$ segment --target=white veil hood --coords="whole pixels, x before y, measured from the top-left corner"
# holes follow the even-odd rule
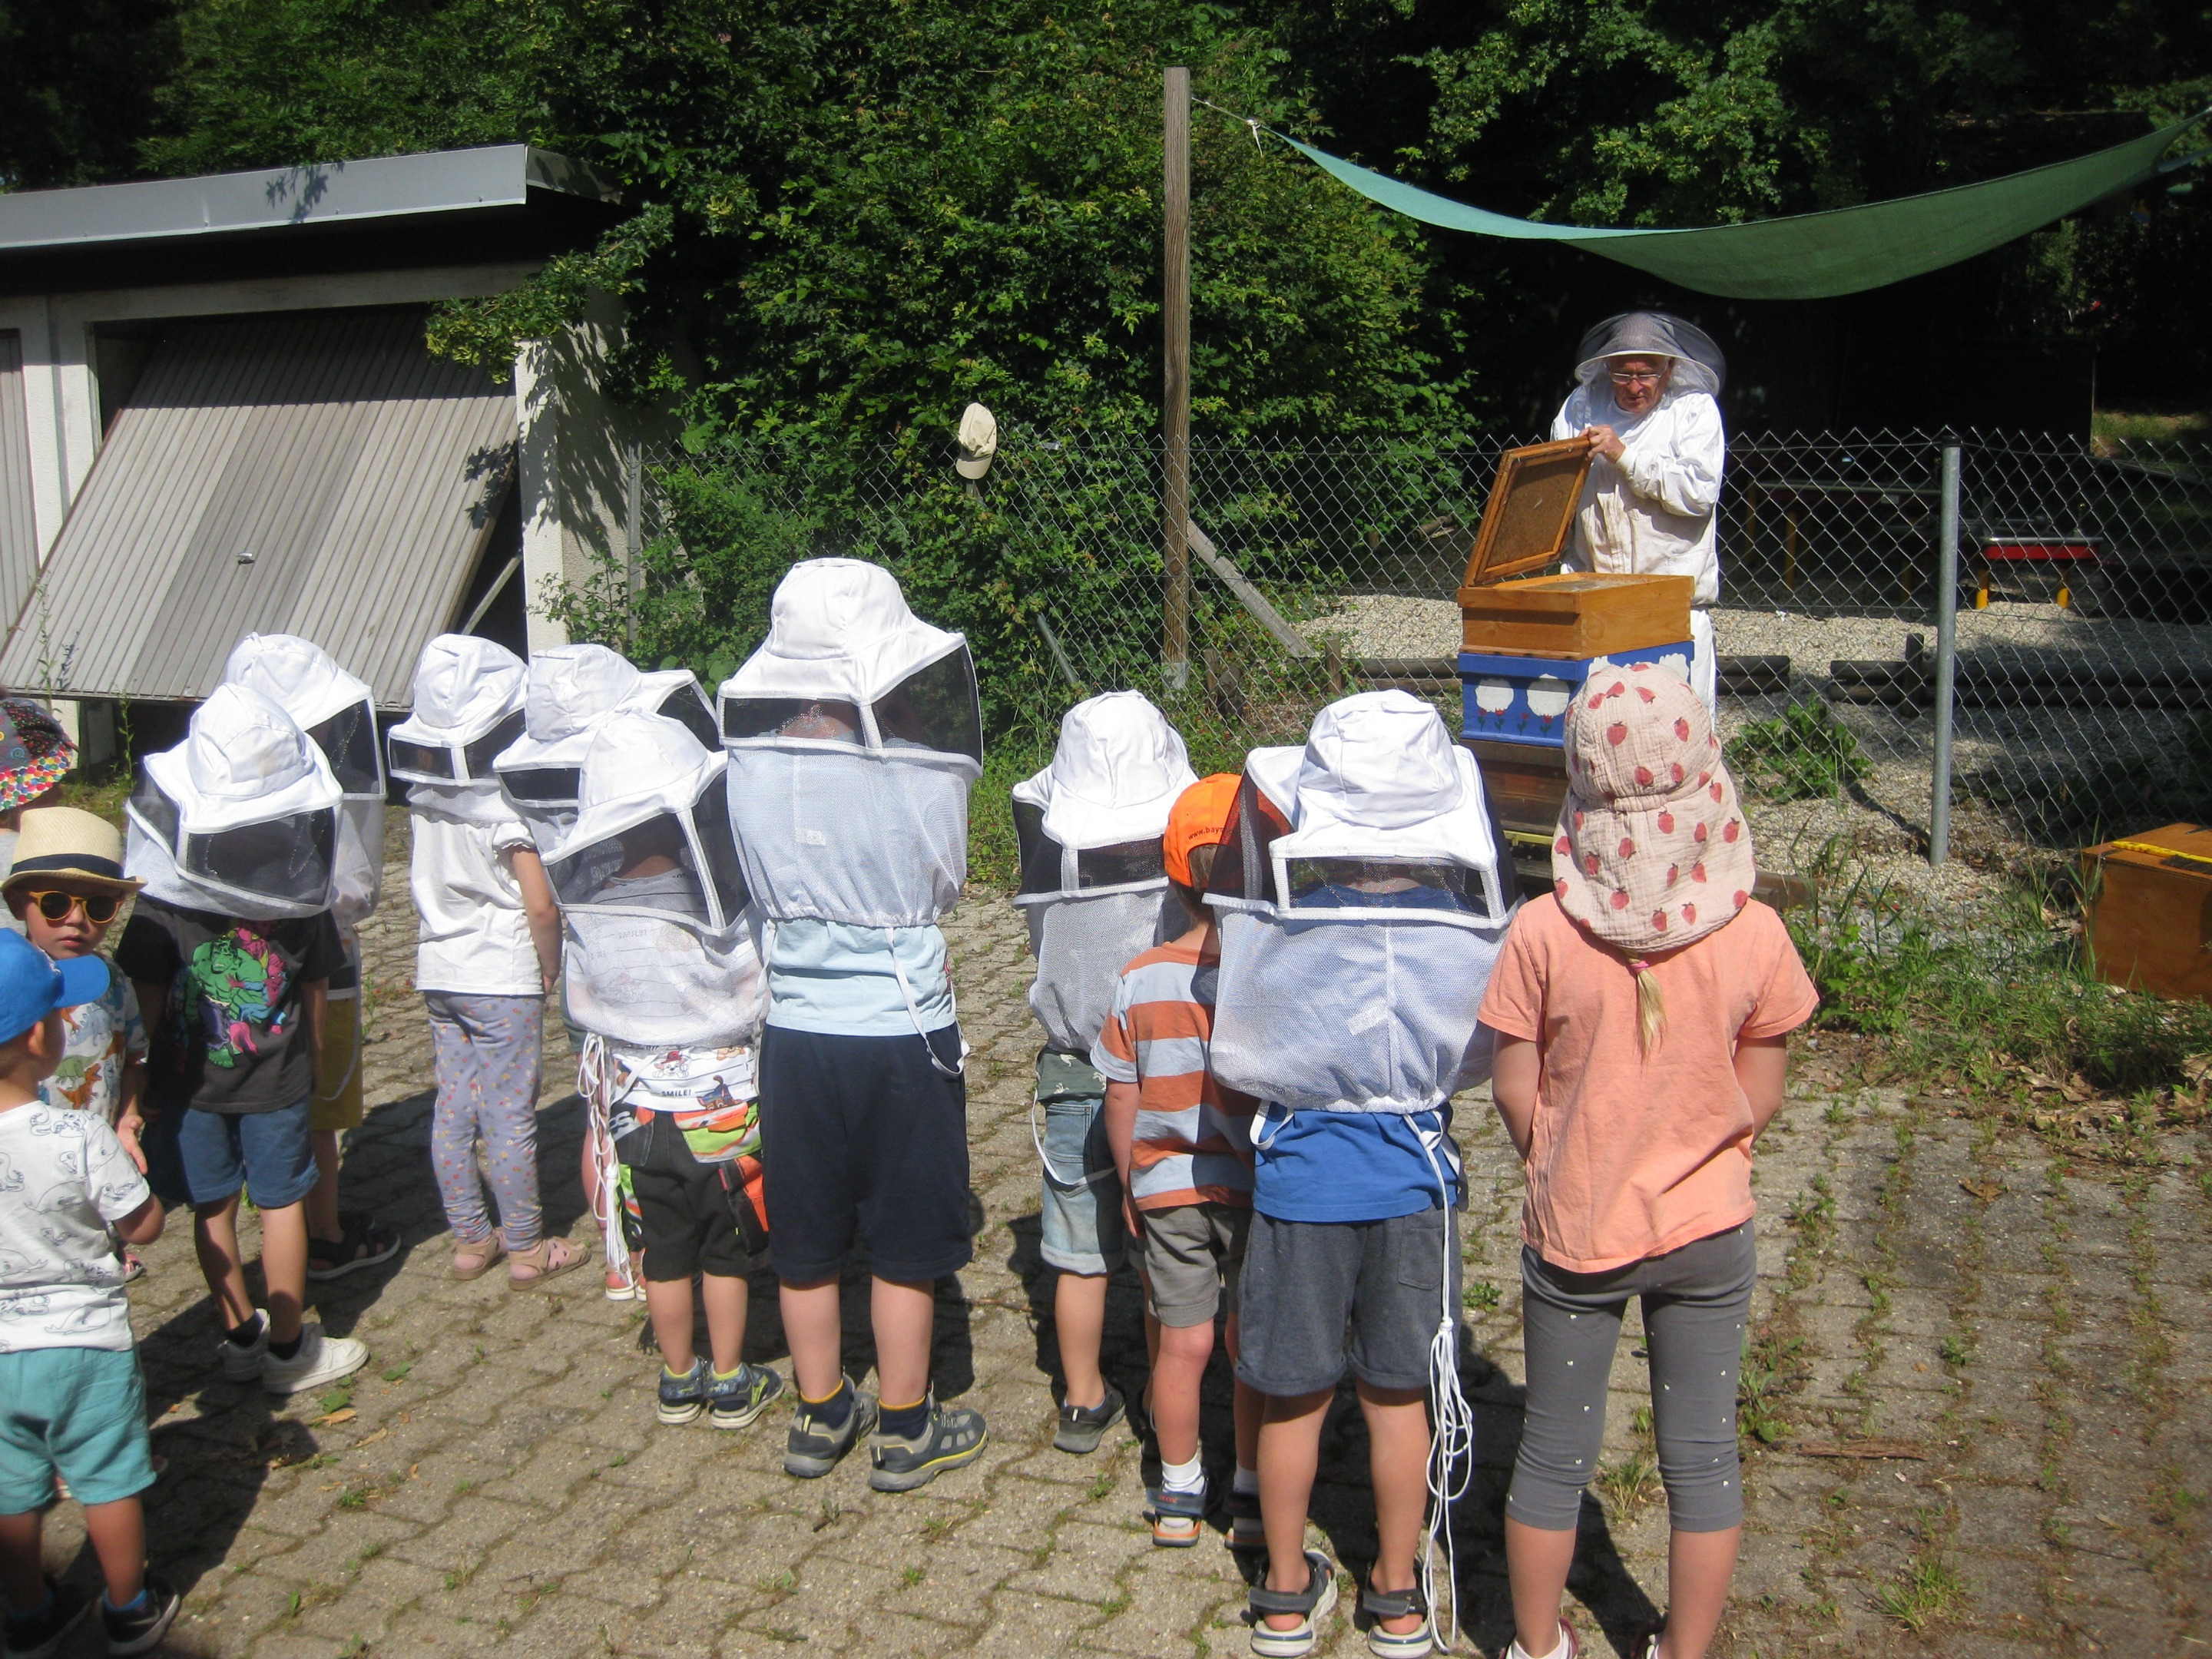
[[[1674,369],[1668,387],[1670,392],[1697,391],[1717,398],[1726,380],[1726,356],[1712,337],[1695,325],[1668,313],[1639,311],[1618,314],[1596,324],[1586,332],[1577,350],[1577,380],[1588,386],[1606,372],[1607,359],[1626,356],[1666,356],[1674,361]]]
[[[193,713],[184,744],[144,758],[143,781],[126,806],[126,873],[146,882],[146,892],[168,903],[257,921],[311,915],[331,908],[341,791],[322,752],[279,704],[250,687],[225,682]]]
[[[495,642],[472,635],[447,634],[434,637],[422,648],[413,679],[413,706],[408,717],[391,728],[386,738],[391,775],[410,783],[410,805],[486,825],[514,820],[500,791],[493,762],[522,732],[527,668],[521,659]]]
[[[1184,740],[1144,694],[1130,690],[1105,693],[1078,703],[1065,714],[1052,763],[1013,787],[1014,800],[1040,807],[1043,833],[1062,847],[1086,849],[1163,836],[1176,799],[1196,781]]]
[[[720,689],[723,697],[790,697],[871,703],[920,669],[965,646],[964,636],[927,624],[914,616],[894,575],[879,566],[849,558],[817,558],[795,563],[781,580],[772,599],[770,631],[762,645]]]
[[[332,909],[342,927],[354,927],[373,913],[380,896],[384,863],[386,783],[383,748],[377,737],[371,687],[343,670],[321,646],[297,635],[248,634],[236,644],[227,662],[224,680],[259,691],[284,709],[323,752],[345,798],[342,806]]]

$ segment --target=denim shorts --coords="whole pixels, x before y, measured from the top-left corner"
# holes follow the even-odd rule
[[[67,1347],[0,1353],[0,1515],[15,1516],[42,1509],[52,1500],[57,1471],[81,1504],[91,1505],[118,1501],[145,1491],[154,1481],[139,1364],[136,1351]]]
[[[1082,1058],[1047,1050],[1037,1057],[1036,1109],[1042,1113],[1041,1130],[1033,1124],[1042,1161],[1042,1257],[1048,1265],[1080,1276],[1109,1274],[1120,1266],[1126,1250],[1121,1190],[1103,1119],[1104,1079]]]
[[[244,1189],[260,1210],[281,1209],[305,1199],[319,1176],[309,1138],[309,1102],[304,1098],[291,1106],[265,1113],[222,1114],[169,1105],[149,1122],[143,1135],[150,1187],[171,1207],[188,1200],[197,1208],[218,1205]]]

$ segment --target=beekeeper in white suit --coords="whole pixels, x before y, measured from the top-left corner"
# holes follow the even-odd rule
[[[769,1240],[800,1399],[787,1442],[785,1469],[800,1479],[827,1474],[872,1427],[870,1486],[909,1491],[981,1455],[987,1428],[979,1412],[933,1402],[928,1385],[935,1281],[970,1261],[963,1054],[939,919],[957,901],[966,871],[968,793],[981,770],[981,722],[973,665],[963,638],[916,619],[889,572],[856,560],[817,558],[793,565],[775,590],[768,639],[720,691],[731,812],[750,891],[768,918],[769,1004],[760,1060]],[[842,1376],[839,1277],[857,1233],[869,1243],[881,1409]]]
[[[1721,594],[1716,523],[1727,447],[1717,398],[1725,378],[1725,358],[1705,331],[1668,313],[1634,312],[1609,318],[1587,331],[1578,352],[1577,382],[1552,422],[1553,440],[1589,435],[1595,449],[1565,568],[1612,574],[1676,574],[1692,578],[1691,683],[1711,712],[1717,701],[1717,667],[1711,611]]]
[[[234,647],[225,667],[225,681],[257,690],[283,708],[320,750],[342,792],[335,858],[333,914],[345,961],[331,975],[309,1113],[311,1141],[318,1169],[317,1184],[307,1200],[310,1279],[328,1280],[376,1265],[396,1255],[400,1241],[396,1228],[377,1223],[371,1213],[339,1208],[340,1133],[359,1127],[366,1114],[362,1074],[360,924],[372,914],[380,898],[384,866],[386,778],[371,688],[346,672],[318,644],[297,635],[248,634]]]
[[[1303,1540],[1319,1433],[1340,1378],[1352,1369],[1369,1429],[1376,1490],[1380,1553],[1361,1601],[1392,1652],[1427,1653],[1435,1629],[1430,1595],[1450,1576],[1416,1571],[1423,1467],[1437,1526],[1470,1471],[1471,1420],[1455,1377],[1462,1170],[1449,1130],[1450,1095],[1487,1078],[1490,1045],[1477,1013],[1509,920],[1508,872],[1472,756],[1453,743],[1433,707],[1398,690],[1347,696],[1317,714],[1304,747],[1255,750],[1206,896],[1218,913],[1222,954],[1210,1060],[1217,1081],[1264,1102],[1254,1127],[1254,1211],[1241,1281],[1239,1380],[1269,1397],[1259,1444],[1262,1520],[1270,1551],[1267,1577],[1252,1594],[1255,1653],[1301,1652],[1334,1598],[1334,1567]]]
[[[1124,1255],[1123,1195],[1103,1120],[1106,1079],[1091,1063],[1091,1049],[1112,1008],[1119,972],[1134,957],[1182,931],[1188,923],[1169,886],[1162,842],[1175,799],[1196,780],[1182,738],[1142,693],[1120,690],[1082,701],[1065,714],[1052,763],[1012,790],[1021,869],[1015,903],[1025,918],[1037,969],[1028,1001],[1047,1038],[1037,1057],[1035,1098],[1044,1121],[1032,1130],[1042,1166],[1042,1259],[1057,1271],[1054,1316],[1065,1389],[1054,1444],[1070,1454],[1090,1454],[1126,1408],[1099,1369],[1108,1281]]]
[[[660,1422],[682,1425],[706,1413],[715,1428],[747,1427],[784,1392],[777,1373],[742,1360],[753,1250],[765,1243],[756,1061],[764,988],[753,933],[757,925],[730,826],[726,755],[676,720],[646,713],[617,712],[597,722],[580,768],[578,817],[548,857],[547,870],[562,912],[571,1011],[587,1035],[580,1077],[594,1122],[613,1140],[622,1181],[637,1210],[645,1297],[663,1358],[656,1409]],[[692,1282],[700,1276],[711,1353],[695,1352]],[[609,1240],[617,1239],[611,1180],[596,1195]],[[611,1244],[610,1268],[627,1267]]]
[[[589,1259],[580,1247],[543,1233],[535,1136],[544,997],[560,975],[560,923],[532,836],[505,802],[492,763],[522,732],[524,663],[497,643],[469,635],[442,635],[423,647],[414,677],[412,711],[387,734],[390,773],[410,785],[413,839],[410,889],[421,920],[416,976],[430,1020],[437,1090],[430,1134],[434,1169],[456,1245],[449,1270],[456,1279],[477,1279],[505,1257],[512,1286],[532,1288]],[[499,1213],[496,1229],[486,1208],[477,1155],[479,1139]]]

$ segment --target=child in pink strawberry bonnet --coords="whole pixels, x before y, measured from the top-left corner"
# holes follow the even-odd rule
[[[1756,1273],[1750,1174],[1753,1141],[1783,1104],[1786,1034],[1811,1018],[1818,1000],[1778,915],[1752,896],[1756,876],[1751,838],[1702,699],[1664,667],[1639,665],[1592,676],[1570,712],[1565,733],[1570,784],[1554,847],[1554,892],[1519,909],[1486,990],[1480,1018],[1497,1035],[1493,1099],[1525,1165],[1522,1269],[1527,1391],[1524,1429],[1506,1505],[1506,1546],[1517,1638],[1508,1659],[1574,1659],[1579,1640],[1560,1615],[1583,1488],[1597,1469],[1611,1364],[1626,1301],[1640,1297],[1650,1364],[1654,1424],[1672,1525],[1668,1618],[1629,1649],[1633,1659],[1698,1659],[1717,1628],[1737,1556],[1743,1516],[1735,1414],[1738,1365]]]

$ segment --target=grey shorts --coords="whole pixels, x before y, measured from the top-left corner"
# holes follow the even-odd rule
[[[1049,1267],[1079,1275],[1099,1276],[1113,1273],[1123,1259],[1126,1238],[1121,1186],[1103,1122],[1104,1079],[1082,1058],[1047,1050],[1037,1056],[1036,1097],[1042,1124],[1036,1129],[1042,1160],[1042,1257]]]
[[[1576,1273],[1552,1266],[1524,1246],[1522,1256],[1524,1344],[1527,1382],[1522,1434],[1506,1504],[1506,1515],[1530,1527],[1563,1532],[1576,1528],[1583,1489],[1598,1468],[1610,1375],[1624,1310],[1632,1296],[1641,1299],[1659,1467],[1674,1529],[1688,1532],[1723,1531],[1743,1519],[1735,1412],[1739,1369],[1757,1271],[1753,1227],[1748,1222],[1657,1256],[1603,1273]]]
[[[1377,1389],[1419,1389],[1429,1382],[1431,1346],[1448,1304],[1456,1322],[1460,1281],[1458,1212],[1434,1208],[1388,1219],[1355,1223],[1307,1223],[1254,1216],[1245,1257],[1238,1378],[1265,1395],[1298,1396],[1334,1389],[1348,1364],[1355,1376]]]
[[[1139,1212],[1144,1229],[1142,1259],[1146,1278],[1148,1310],[1164,1327],[1184,1328],[1211,1322],[1224,1307],[1231,1319],[1239,1316],[1240,1279],[1251,1212],[1241,1206],[1209,1201]]]

